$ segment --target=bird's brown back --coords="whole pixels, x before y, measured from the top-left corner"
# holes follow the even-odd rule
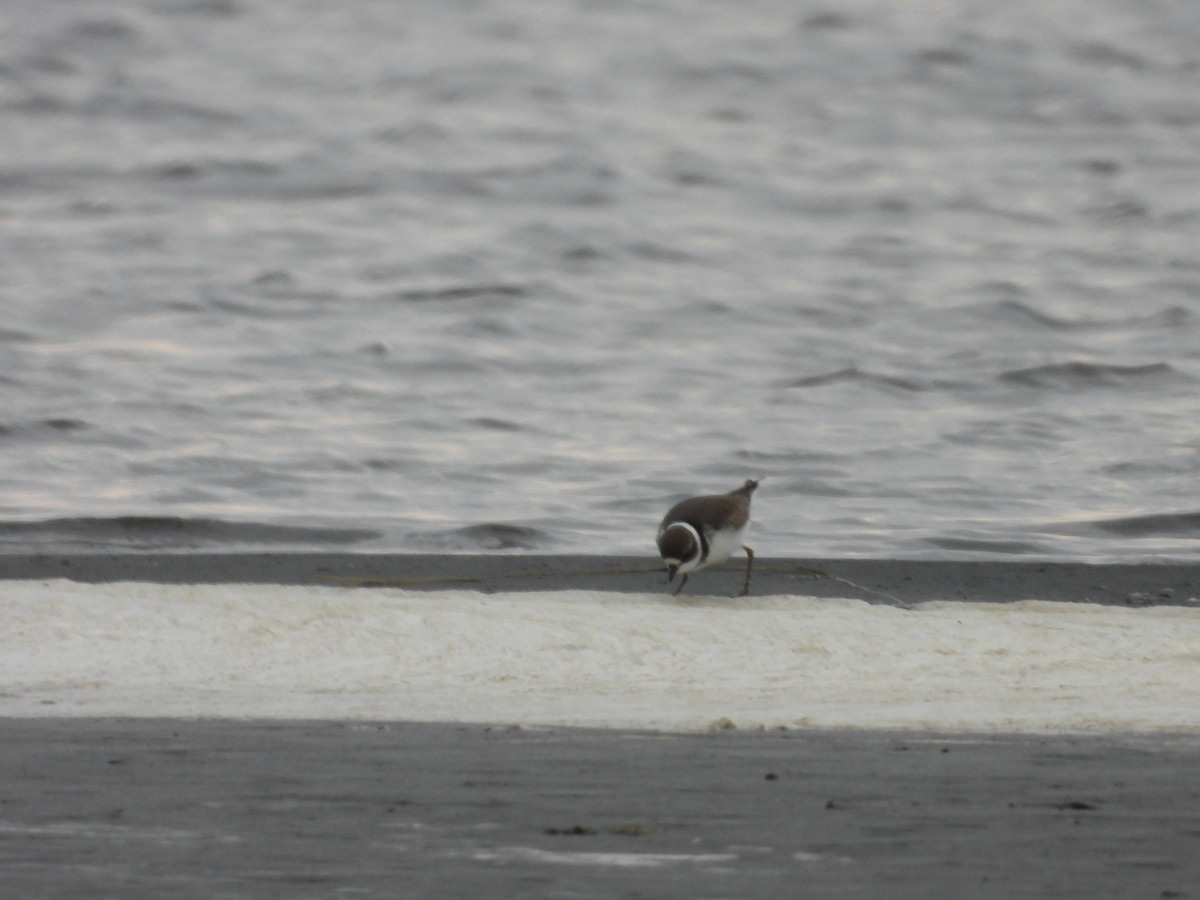
[[[660,531],[672,522],[687,522],[699,532],[706,526],[721,528],[743,528],[749,521],[751,496],[758,483],[749,480],[740,488],[726,494],[700,496],[686,499],[678,503],[669,510],[660,526]]]

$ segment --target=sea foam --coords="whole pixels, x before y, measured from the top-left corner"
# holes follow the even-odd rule
[[[1200,731],[1200,609],[1177,607],[1135,609],[1029,600],[1005,605],[930,601],[910,610],[846,600],[777,596],[738,599],[571,591],[535,593],[415,592],[387,589],[243,585],[82,584],[65,582],[6,582],[0,585],[0,716],[153,716],[452,721],[696,731],[714,727],[833,727],[1002,732]]]

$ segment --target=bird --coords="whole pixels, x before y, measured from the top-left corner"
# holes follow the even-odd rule
[[[686,584],[690,573],[727,560],[740,548],[747,553],[746,579],[739,596],[748,596],[755,552],[743,542],[750,517],[751,497],[760,481],[748,479],[742,487],[725,494],[697,496],[683,500],[671,507],[660,524],[657,535],[657,546],[667,570],[669,584],[678,573],[682,578],[672,596],[678,595]]]

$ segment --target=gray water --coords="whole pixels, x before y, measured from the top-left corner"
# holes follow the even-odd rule
[[[672,500],[762,476],[753,542],[759,554],[1122,560],[1195,557],[1200,529],[1200,253],[1200,5],[1191,0],[965,0],[711,3],[665,0],[261,2],[257,0],[5,0],[0,26],[0,551],[332,547],[354,550],[652,552],[655,524]]]

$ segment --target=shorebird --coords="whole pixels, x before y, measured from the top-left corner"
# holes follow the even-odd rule
[[[657,544],[668,573],[668,582],[673,581],[676,574],[683,576],[673,595],[678,595],[687,582],[690,573],[727,560],[740,548],[747,553],[746,577],[740,596],[746,596],[749,592],[754,552],[744,541],[750,517],[751,497],[759,481],[747,480],[742,487],[725,494],[692,497],[679,502],[668,511],[658,529]]]

